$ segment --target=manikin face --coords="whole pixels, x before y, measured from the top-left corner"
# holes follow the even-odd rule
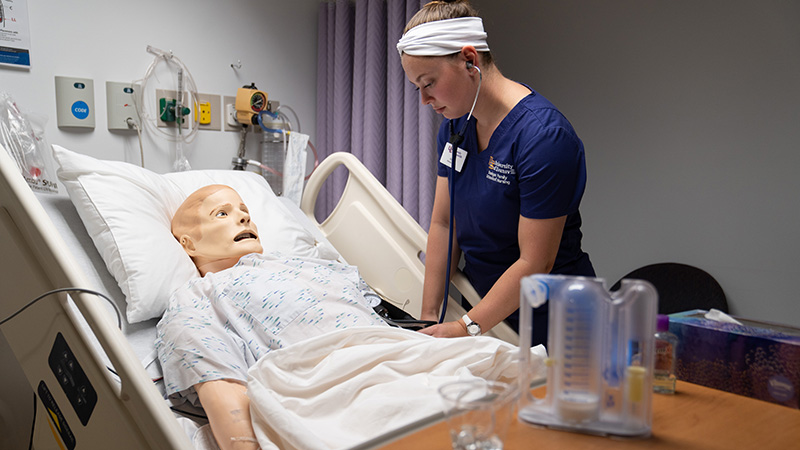
[[[242,256],[252,253],[261,253],[263,249],[258,237],[256,225],[251,222],[248,210],[236,191],[225,187],[209,195],[204,199],[197,211],[199,222],[194,236],[187,235],[181,236],[180,241],[189,255],[195,258],[196,262],[212,262],[233,259],[237,261]]]
[[[402,57],[402,65],[408,78],[419,90],[421,103],[431,105],[436,113],[441,114],[446,118],[453,119],[463,116],[469,112],[475,94],[475,87],[464,62],[461,58],[445,57],[413,56],[405,54]]]

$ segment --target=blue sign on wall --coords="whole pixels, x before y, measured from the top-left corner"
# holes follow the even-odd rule
[[[82,120],[87,118],[89,114],[89,108],[87,104],[83,101],[78,101],[72,104],[71,110],[72,114],[78,119]]]

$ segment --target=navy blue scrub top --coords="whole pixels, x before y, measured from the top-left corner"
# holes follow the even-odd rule
[[[457,242],[465,257],[465,273],[481,297],[485,296],[501,275],[519,258],[518,227],[520,215],[534,219],[544,219],[568,216],[552,274],[595,276],[587,254],[582,251],[579,207],[586,183],[586,171],[583,144],[566,118],[543,96],[532,90],[530,95],[519,102],[503,120],[494,132],[486,149],[478,153],[475,119],[471,117],[461,147],[467,154],[462,171],[455,173],[455,218]],[[438,151],[440,157],[452,129],[461,130],[465,117],[443,121],[438,134]],[[447,177],[450,168],[440,162],[437,175]],[[545,312],[542,307],[534,312]],[[511,316],[512,326],[517,324]]]

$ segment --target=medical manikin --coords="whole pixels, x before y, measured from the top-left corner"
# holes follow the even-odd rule
[[[259,449],[251,423],[246,385],[248,368],[266,353],[323,333],[354,326],[387,325],[369,305],[368,297],[374,295],[361,278],[356,268],[333,261],[291,257],[263,251],[256,225],[252,222],[247,208],[236,191],[226,185],[210,185],[193,192],[178,209],[172,221],[172,233],[195,263],[202,277],[191,280],[171,296],[168,308],[158,325],[157,347],[168,395],[202,405],[208,417],[212,432],[221,449]]]

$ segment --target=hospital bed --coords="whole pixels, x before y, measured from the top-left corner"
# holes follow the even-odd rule
[[[0,328],[29,384],[38,397],[33,442],[35,448],[193,449],[188,436],[204,423],[186,405],[173,409],[153,380],[159,377],[153,344],[157,317],[129,323],[130,309],[126,312],[128,292],[123,293],[119,281],[110,272],[116,269],[96,247],[97,231],[87,228],[67,195],[33,194],[4,148],[0,146],[0,283],[3,289],[0,301],[0,320],[18,314]],[[415,317],[419,317],[424,267],[420,257],[425,248],[426,234],[354,156],[341,153],[326,158],[309,181],[299,209],[284,199],[277,199],[313,238],[312,248],[330,246],[348,263],[358,266],[365,280],[386,300]],[[326,178],[341,164],[350,171],[341,199],[329,217],[319,223],[313,215],[314,202]],[[409,423],[399,422],[398,428],[354,447],[368,448],[441,416],[434,412],[429,417]],[[454,287],[473,305],[479,298],[460,271],[454,276]],[[57,292],[29,305],[30,301],[49,291],[71,286],[98,291],[110,299],[109,303],[86,291]],[[517,334],[503,324],[488,333],[515,345],[518,341]],[[465,312],[459,301],[449,299],[448,320],[455,320]],[[95,163],[91,158],[67,152],[76,166]],[[226,171],[224,177],[258,177],[251,173]],[[209,184],[203,177],[193,185]]]

